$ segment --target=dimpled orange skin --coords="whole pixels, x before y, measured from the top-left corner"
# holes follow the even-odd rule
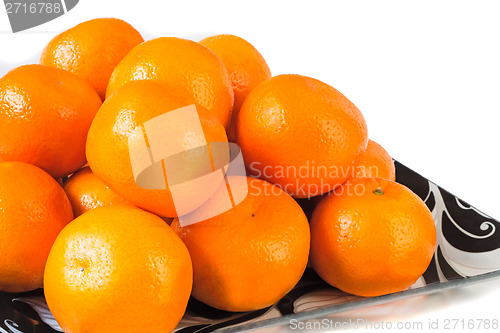
[[[382,146],[375,142],[371,140],[369,140],[366,150],[362,155],[360,160],[357,166],[356,173],[355,177],[377,177],[395,181],[395,167],[394,162],[391,157],[388,153]]]
[[[174,219],[171,226],[184,242],[190,252],[193,263],[194,277],[192,296],[213,307],[228,311],[252,311],[272,305],[288,293],[297,283],[305,270],[308,258],[310,234],[307,219],[300,207],[289,195],[267,182],[253,178],[240,177],[239,182],[248,182],[248,195],[243,201],[230,210],[207,220],[183,227],[180,226],[179,219]]]
[[[79,169],[86,163],[85,154],[85,144],[88,130],[93,119],[101,104],[100,98],[90,85],[70,72],[56,68],[40,65],[25,65],[12,70],[0,79],[0,161],[20,161],[36,165],[49,173],[55,178],[63,177]]]
[[[64,192],[57,182],[47,173],[35,166],[20,162],[1,162],[0,168],[0,291],[11,292],[23,292],[32,290],[42,287],[44,267],[52,245],[60,231],[73,219],[73,215],[70,204]]]
[[[54,37],[44,49],[40,58],[40,64],[52,66],[70,71],[88,82],[97,92],[103,101],[104,100],[109,77],[116,66],[125,55],[134,47],[144,41],[140,33],[125,21],[114,18],[98,18],[81,23],[74,27],[69,29]]]
[[[226,128],[229,124],[234,100],[233,92],[227,71],[222,62],[214,53],[200,44],[189,40],[172,37],[163,37],[148,41],[139,45],[129,52],[114,70],[111,76],[106,93],[107,98],[127,82],[138,80],[154,80],[160,82],[166,86],[170,93],[182,100],[186,100],[191,104],[195,103],[203,107],[213,114]]]
[[[259,85],[246,98],[237,119],[238,143],[242,150],[246,166],[251,174],[280,186],[288,193],[297,198],[316,196],[329,191],[340,185],[353,175],[355,165],[366,148],[368,137],[366,122],[357,107],[333,87],[315,79],[298,75],[279,75]]]
[[[426,270],[432,258],[436,244],[436,229],[431,212],[419,197],[403,185],[380,178],[355,178],[348,181],[333,194],[321,201],[313,213],[311,221],[311,265],[323,280],[345,292],[361,296],[377,296],[405,290],[413,284]],[[383,194],[374,193],[378,188]]]
[[[222,61],[228,71],[231,82],[234,92],[234,105],[231,123],[228,129],[228,137],[230,142],[236,142],[236,117],[246,96],[259,84],[271,78],[271,72],[268,65],[265,60],[256,48],[246,40],[237,36],[226,34],[222,34],[205,38],[199,42],[208,48],[216,54]]]
[[[357,165],[354,177],[361,177],[382,178],[393,181],[396,179],[394,162],[386,150],[380,145],[373,140],[369,140],[366,150],[362,155]],[[333,191],[311,198],[314,203],[319,203],[324,197],[334,193]]]
[[[161,216],[174,217],[178,215],[169,188],[164,190],[154,189],[146,189],[138,186],[134,179],[129,152],[128,139],[146,121],[170,111],[189,105],[189,102],[184,102],[170,95],[163,85],[154,81],[145,80],[130,82],[106,100],[96,116],[89,131],[87,143],[87,158],[92,171],[107,185],[121,196],[135,205]],[[228,142],[223,125],[207,111],[198,106],[198,112],[204,133],[204,137],[193,137],[190,129],[186,128],[184,147],[192,147],[195,141],[201,144],[205,142]],[[194,184],[190,196],[190,203],[194,210],[207,200],[211,193],[211,189],[197,192],[197,188]],[[184,168],[186,173],[196,168],[191,164],[190,168]]]
[[[100,180],[96,175],[92,173],[91,169],[87,166],[77,171],[64,183],[63,188],[67,195],[73,208],[73,212],[75,217],[82,215],[86,211],[94,209],[98,207],[116,204],[125,205],[132,205],[131,203],[120,196]]]
[[[188,251],[182,242],[161,218],[137,208],[116,205],[97,208],[87,212],[76,219],[62,231],[55,242],[48,259],[44,277],[44,291],[48,307],[64,332],[142,332],[146,330],[153,332],[169,332],[174,329],[184,314],[192,287],[192,266]]]

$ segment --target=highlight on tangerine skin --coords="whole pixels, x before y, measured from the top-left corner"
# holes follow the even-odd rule
[[[116,204],[125,205],[133,205],[131,203],[120,196],[111,189],[94,174],[88,166],[87,166],[74,173],[62,186],[68,197],[73,208],[75,218],[90,210],[100,207]]]
[[[357,164],[368,143],[368,131],[365,119],[357,107],[336,89],[321,81],[305,76],[288,74],[276,76],[262,83],[252,90],[243,103],[237,118],[237,142],[241,148],[247,169],[249,173],[279,186],[296,198],[307,198],[331,191],[353,176]]]
[[[38,166],[55,178],[64,177],[79,169],[86,163],[85,154],[85,144],[90,126],[101,105],[101,100],[93,88],[85,81],[72,73],[58,68],[36,64],[31,64],[18,67],[10,71],[0,79],[0,161],[20,161]]]
[[[358,164],[357,165],[355,177],[369,177],[382,178],[393,181],[396,179],[394,161],[386,150],[379,144],[373,140],[369,140],[366,150],[362,155]]]
[[[221,59],[228,72],[231,83],[234,93],[234,104],[231,121],[228,130],[227,129],[229,142],[236,142],[237,138],[236,122],[239,111],[245,99],[250,92],[261,83],[268,80],[272,77],[270,68],[264,58],[256,48],[246,40],[240,37],[228,34],[219,34],[202,39],[199,43],[207,47]]]
[[[114,69],[130,50],[144,41],[139,32],[130,24],[117,18],[98,18],[81,23],[55,36],[44,49],[40,57],[40,64],[57,67],[71,72],[89,83],[99,95],[102,100],[104,100],[109,79]]]
[[[306,267],[309,253],[310,236],[309,227],[306,216],[295,200],[278,187],[262,180],[249,177],[231,176],[229,181],[232,192],[248,185],[248,194],[241,203],[223,213],[198,223],[182,226],[178,218],[174,219],[171,226],[187,246],[193,262],[194,279],[192,296],[210,306],[227,311],[253,311],[273,305],[288,293],[299,281]],[[214,197],[225,197],[227,190],[225,184],[220,186]]]
[[[362,296],[377,296],[402,291],[413,285],[429,266],[435,250],[437,233],[433,217],[426,205],[418,196],[405,186],[384,178],[352,178],[330,195],[324,198],[314,210],[311,221],[311,264],[320,277],[333,286],[347,293]]]
[[[83,214],[65,227],[59,234],[50,251],[44,275],[44,291],[48,307],[61,327],[66,332],[141,332],[145,329],[152,332],[170,332],[176,327],[185,312],[192,287],[192,266],[189,253],[182,241],[161,218],[153,214],[131,206],[112,205],[91,210]]]
[[[207,110],[217,118],[226,129],[230,124],[234,100],[234,94],[228,73],[223,63],[214,53],[204,46],[191,40],[173,37],[161,37],[144,42],[132,49],[115,68],[110,78],[106,93],[106,98],[128,82],[140,80],[152,80],[162,84],[176,97],[187,102],[185,106],[195,103]]]
[[[207,149],[207,142],[218,142],[227,143],[227,136],[223,126],[214,115],[202,107],[193,104],[174,95],[162,84],[153,80],[139,80],[125,84],[105,101],[94,119],[89,131],[86,148],[87,159],[94,174],[119,195],[136,206],[164,217],[177,217],[181,208],[184,213],[195,210],[208,200],[223,178],[204,178],[205,182],[200,192],[200,183],[183,181],[197,178],[212,171],[212,167]],[[149,168],[157,168],[162,172],[154,173],[154,186],[139,186],[140,180],[134,172],[132,164]],[[155,146],[160,153],[152,160],[147,148],[147,144]],[[181,186],[173,187],[171,181],[166,178],[172,175]],[[183,152],[169,155],[164,151],[170,149],[177,149]],[[175,163],[165,163],[163,159],[171,155]],[[143,126],[147,122],[151,122],[152,132]],[[185,116],[185,108],[196,113],[189,112],[189,117]],[[197,118],[197,130],[192,126]]]

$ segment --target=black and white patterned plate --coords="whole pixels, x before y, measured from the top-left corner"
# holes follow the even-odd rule
[[[289,323],[291,319],[301,320],[334,314],[357,308],[390,302],[416,295],[428,294],[469,284],[496,278],[500,278],[500,223],[400,163],[396,162],[397,181],[409,187],[426,202],[434,217],[438,234],[436,251],[428,269],[409,290],[377,297],[364,298],[346,294],[330,286],[320,279],[312,270],[308,268],[297,286],[277,303],[271,307],[257,311],[242,313],[232,313],[218,310],[207,306],[193,299],[190,300],[186,314],[176,329],[176,333],[198,333],[216,331],[233,332]],[[43,296],[43,289],[27,293],[17,294],[0,293],[0,333],[18,333],[22,332],[45,333],[62,332],[48,309]],[[307,215],[312,205],[302,203]]]

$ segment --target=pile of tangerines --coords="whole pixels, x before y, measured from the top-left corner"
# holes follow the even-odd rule
[[[372,296],[401,291],[412,285],[426,269],[435,250],[436,234],[433,218],[425,204],[411,190],[396,182],[393,160],[381,146],[369,139],[365,120],[356,106],[334,88],[318,80],[300,75],[272,75],[263,57],[248,41],[232,35],[216,35],[197,42],[169,36],[145,41],[133,27],[120,19],[96,19],[79,24],[52,39],[41,54],[40,63],[17,67],[0,79],[0,292],[24,292],[43,287],[48,306],[64,332],[161,332],[173,330],[183,315],[190,296],[216,308],[229,311],[248,311],[268,307],[284,296],[297,284],[308,264],[328,283],[350,294]],[[179,221],[168,183],[165,189],[149,189],[136,185],[127,146],[144,122],[171,111],[195,104],[204,135],[180,127],[175,142],[188,149],[206,142],[236,142],[241,149],[248,174],[235,180],[248,184],[248,194],[242,202],[226,212],[185,227]],[[216,189],[190,187],[188,195],[193,210],[200,206]],[[306,197],[317,205],[309,221],[298,202]]]

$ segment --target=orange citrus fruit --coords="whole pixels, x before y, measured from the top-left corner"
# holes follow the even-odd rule
[[[383,178],[388,180],[395,181],[395,167],[394,162],[386,150],[380,145],[373,140],[369,140],[366,150],[362,155],[357,165],[354,177],[360,177]],[[311,198],[312,204],[317,204],[327,196],[333,194],[335,191],[331,191],[322,195]]]
[[[436,244],[436,230],[432,214],[422,200],[405,186],[385,179],[364,177],[352,179],[321,201],[314,211],[311,221],[311,264],[321,278],[330,284],[345,292],[361,296],[376,296],[401,291],[411,286],[426,270],[432,258]]]
[[[366,151],[362,155],[357,167],[355,177],[377,177],[395,181],[395,167],[394,162],[386,150],[379,144],[369,139]]]
[[[71,206],[63,190],[57,182],[47,173],[35,166],[21,162],[1,162],[0,168],[0,291],[13,292],[24,292],[42,287],[44,267],[52,245],[60,231],[73,219]]]
[[[157,189],[145,188],[137,185],[133,172],[129,150],[129,139],[136,145],[139,132],[144,129],[144,123],[156,117],[189,105],[191,102],[184,102],[171,95],[165,86],[150,80],[129,82],[105,101],[96,116],[89,131],[87,145],[87,158],[92,171],[107,185],[121,196],[135,205],[161,216],[176,217],[179,206],[175,207],[169,184],[164,183],[166,189]],[[190,124],[186,124],[180,119],[169,121],[170,125],[177,128],[175,135],[167,131],[161,135],[169,140],[164,145],[171,147],[181,147],[190,152],[178,166],[177,175],[186,180],[190,180],[204,174],[204,165],[198,165],[196,159],[200,155],[188,148],[198,147],[211,142],[227,142],[227,137],[223,126],[213,115],[198,105],[197,111],[203,133],[196,132]],[[201,191],[196,183],[190,183],[176,193],[186,205],[185,210],[194,210],[204,203],[217,188],[218,183]],[[147,164],[152,164],[148,156]]]
[[[67,195],[73,208],[74,216],[77,217],[81,215],[85,212],[102,206],[106,206],[115,204],[128,205],[132,204],[113,191],[105,184],[91,171],[90,167],[87,166],[77,171],[64,183],[63,188]]]
[[[49,255],[44,276],[44,293],[50,310],[61,327],[66,332],[141,332],[145,329],[154,332],[168,332],[173,330],[184,314],[192,287],[192,267],[189,254],[183,243],[163,220],[155,215],[133,207],[113,205],[99,208],[86,212],[64,228],[54,243]]]
[[[162,37],[145,42],[132,49],[116,67],[111,76],[106,95],[109,96],[127,82],[138,80],[154,80],[163,83],[168,89],[171,94],[192,104],[196,103],[215,115],[224,126],[228,125],[230,121],[234,98],[233,92],[227,71],[219,58],[207,48],[198,43],[184,39],[172,37]]]
[[[74,27],[63,32],[52,39],[42,52],[40,59],[41,64],[52,66],[70,71],[88,82],[97,92],[102,99],[104,99],[109,77],[116,66],[125,55],[134,47],[144,41],[138,31],[125,21],[114,18],[98,18],[78,24]]]
[[[41,65],[25,65],[17,68],[7,73],[0,81],[0,161],[19,161],[33,164],[43,169],[56,178],[65,176],[81,168],[85,163],[85,144],[88,130],[95,115],[101,104],[100,98],[90,85],[70,72],[57,68]]]
[[[241,203],[221,214],[198,223],[182,226],[178,218],[174,219],[171,226],[187,246],[192,258],[194,276],[192,296],[213,307],[229,311],[251,311],[272,305],[288,293],[300,279],[306,267],[309,251],[310,234],[307,219],[300,207],[292,198],[279,188],[259,179],[231,176],[232,190],[248,185],[248,193]],[[214,200],[223,197],[227,190],[225,184],[214,195]]]
[[[279,75],[264,82],[251,91],[240,110],[237,120],[238,143],[241,148],[245,162],[250,173],[280,186],[288,193],[299,198],[316,196],[329,191],[340,185],[354,174],[355,167],[366,147],[368,139],[367,126],[361,113],[354,104],[334,88],[316,79],[298,75]]]
[[[236,142],[236,130],[235,121],[240,108],[249,92],[254,89],[257,85],[271,78],[271,72],[268,65],[265,60],[256,48],[247,41],[240,37],[228,34],[222,34],[205,38],[199,42],[208,48],[216,54],[222,61],[228,71],[234,93],[234,105],[232,119],[228,132],[228,137],[230,141]]]

